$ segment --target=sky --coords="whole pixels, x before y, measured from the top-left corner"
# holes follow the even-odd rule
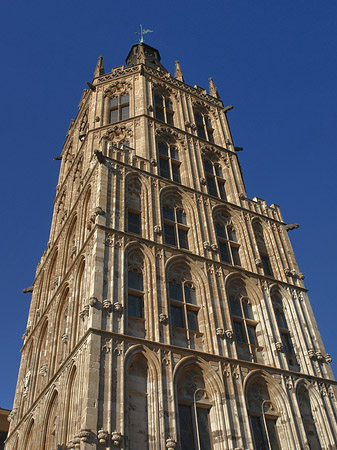
[[[304,280],[326,349],[334,357],[332,367],[337,375],[336,300],[336,172],[337,66],[337,2],[333,0],[318,1],[312,0],[212,0],[208,2],[195,1],[114,1],[60,0],[56,2],[3,0],[0,17],[1,60],[3,65],[0,74],[1,99],[0,118],[2,175],[0,179],[2,196],[2,218],[0,225],[2,257],[0,261],[1,286],[0,361],[0,407],[11,410],[20,360],[21,337],[26,327],[31,294],[22,294],[22,290],[33,283],[37,263],[47,245],[60,163],[52,159],[60,154],[71,119],[76,116],[79,102],[87,81],[91,81],[98,57],[103,55],[106,72],[124,63],[131,46],[136,43],[140,24],[154,31],[146,36],[146,43],[160,50],[163,65],[174,75],[174,61],[179,60],[186,83],[208,88],[208,78],[212,77],[225,105],[235,105],[228,115],[235,145],[245,149],[239,155],[243,171],[248,198],[258,197],[280,206],[285,223],[300,223],[300,228],[289,233],[300,270],[307,276]]]

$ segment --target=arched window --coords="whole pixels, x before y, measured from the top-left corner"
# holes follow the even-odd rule
[[[296,358],[293,344],[287,322],[284,310],[283,300],[281,295],[276,289],[272,293],[272,301],[276,319],[278,326],[283,346],[283,350],[287,358],[289,365],[297,367],[298,365]]]
[[[68,231],[66,241],[66,248],[65,263],[65,267],[66,271],[69,268],[73,261],[76,255],[77,251],[76,232],[77,217],[75,216],[72,220],[71,224]]]
[[[56,449],[58,444],[56,435],[57,425],[59,421],[58,418],[59,413],[58,412],[58,395],[56,391],[53,396],[53,399],[50,406],[49,414],[48,414],[45,426],[43,446],[43,450],[52,450]]]
[[[188,249],[188,229],[186,215],[181,202],[180,198],[176,197],[168,197],[163,200],[163,205],[162,209],[164,226],[164,243],[175,246],[181,248]]]
[[[129,95],[128,93],[124,93],[122,94],[109,99],[109,123],[115,123],[129,118]]]
[[[136,234],[141,235],[141,182],[137,179],[130,179],[127,183],[127,216],[126,220],[127,226],[127,231]]]
[[[230,264],[241,266],[239,252],[239,245],[237,241],[237,235],[230,216],[225,213],[220,213],[215,216],[215,226],[221,260]]]
[[[255,446],[255,450],[279,450],[281,449],[278,436],[277,425],[279,414],[275,405],[271,399],[266,382],[263,378],[256,378],[249,386],[247,393],[248,410],[249,412],[251,427]]]
[[[65,424],[64,428],[65,436],[65,442],[67,443],[72,438],[74,434],[74,430],[76,429],[76,422],[80,416],[79,411],[79,406],[77,401],[76,403],[76,395],[78,392],[76,388],[77,386],[77,378],[76,367],[73,367],[69,381],[69,384],[67,390],[66,405],[65,403],[66,413]]]
[[[167,144],[166,142],[158,142],[159,164],[159,172],[162,177],[175,181],[180,183],[180,164],[178,151],[176,146]]]
[[[228,291],[228,296],[233,325],[234,334],[236,339],[238,356],[239,359],[248,360],[255,362],[260,362],[259,354],[260,350],[257,339],[256,330],[257,322],[254,317],[251,301],[248,297],[244,284],[239,281],[237,281],[230,284]]]
[[[154,94],[154,102],[155,118],[166,123],[170,125],[174,125],[173,116],[174,116],[173,105],[170,99],[166,97],[162,94],[158,92]]]
[[[208,193],[213,196],[226,200],[225,183],[225,179],[224,179],[221,165],[219,163],[215,163],[208,158],[204,157],[203,162]]]
[[[127,384],[127,398],[128,404],[127,413],[128,435],[128,450],[148,450],[148,418],[147,414],[148,408],[148,371],[147,362],[144,356],[138,353],[131,361],[128,368],[126,384]]]
[[[208,115],[197,109],[195,109],[194,112],[195,124],[197,128],[197,134],[199,137],[209,141],[209,142],[214,143],[213,132],[211,121]]]
[[[273,273],[267,249],[265,242],[263,228],[260,222],[256,220],[253,224],[253,228],[256,241],[263,269],[265,275],[273,276]]]
[[[201,370],[195,366],[188,366],[179,377],[177,384],[178,402],[179,422],[181,449],[192,450],[212,450],[213,446],[212,444],[210,415],[212,404],[210,396],[206,389]]]
[[[128,275],[127,279],[128,293],[128,313],[129,317],[140,318],[144,318],[144,297],[143,274],[143,255],[138,251],[134,251],[129,254],[128,259]]]
[[[300,411],[304,426],[307,440],[306,444],[310,444],[309,445],[310,450],[319,450],[323,447],[320,444],[316,427],[314,418],[312,412],[312,407],[308,390],[303,386],[301,386],[298,392],[298,400]]]
[[[198,316],[200,308],[197,302],[196,290],[193,282],[189,268],[184,265],[180,264],[173,267],[168,274],[168,296],[170,304],[170,318],[172,329],[172,334],[173,342],[177,345],[187,347],[196,348],[200,346],[199,340],[201,335],[199,331]]]

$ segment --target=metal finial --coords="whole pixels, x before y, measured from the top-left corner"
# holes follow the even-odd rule
[[[141,28],[141,32],[136,32],[137,35],[138,33],[141,37],[140,36],[139,42],[142,43],[144,42],[144,36],[145,34],[153,32],[153,30],[145,29],[144,30],[141,23],[140,28]]]

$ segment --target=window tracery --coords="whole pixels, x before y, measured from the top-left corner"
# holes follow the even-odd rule
[[[219,198],[223,200],[226,200],[225,184],[225,180],[223,176],[223,170],[220,164],[211,160],[211,159],[207,157],[203,157],[203,164],[204,168],[208,194]]]
[[[247,393],[247,398],[248,408],[252,433],[256,450],[280,450],[279,437],[278,438],[277,422],[279,418],[279,413],[274,403],[271,398],[266,381],[261,377],[259,377],[250,384]]]
[[[188,241],[188,231],[187,220],[185,212],[181,201],[179,197],[173,196],[168,196],[163,199],[162,214],[163,214],[164,232],[164,242],[167,244],[172,245],[176,247],[187,249],[189,248]]]
[[[179,154],[178,150],[176,146],[163,141],[159,141],[157,145],[158,149],[159,161],[159,172],[161,176],[165,178],[170,179],[179,183],[180,183],[180,165],[181,163],[179,159]]]
[[[134,178],[127,181],[127,210],[126,225],[127,231],[141,236],[141,182],[137,179]]]
[[[128,259],[128,276],[127,280],[128,292],[128,316],[138,318],[144,319],[144,297],[143,274],[143,254],[139,251],[134,251],[129,254]]]
[[[173,116],[174,116],[173,104],[169,97],[158,91],[154,93],[154,106],[155,118],[161,121],[173,126],[174,124]]]
[[[302,385],[298,391],[298,402],[303,423],[308,443],[311,450],[319,450],[322,448],[320,444],[317,430],[312,410],[312,404],[308,390]]]
[[[211,397],[205,386],[205,383],[200,369],[194,366],[190,366],[184,370],[179,379],[177,385],[179,421],[181,448],[192,450],[211,450],[213,446],[211,434],[211,424],[210,417],[212,405]]]
[[[214,131],[212,126],[211,121],[207,113],[199,109],[194,109],[194,115],[195,123],[197,131],[197,135],[201,138],[207,140],[212,143],[214,143],[214,139],[213,134]]]
[[[253,222],[253,229],[258,249],[264,274],[269,276],[273,276],[273,273],[267,248],[265,241],[263,228],[261,224],[258,220],[257,220]]]
[[[260,349],[257,338],[256,329],[258,323],[254,316],[254,314],[251,301],[247,295],[246,289],[243,283],[239,281],[230,284],[228,291],[228,296],[233,325],[233,329],[237,345],[238,358],[241,359],[255,362],[259,362],[259,353]]]
[[[232,221],[230,217],[227,213],[223,212],[216,214],[214,219],[215,227],[220,255],[221,260],[230,264],[235,265],[241,266],[239,251],[240,246],[238,243],[237,235]]]
[[[293,344],[284,309],[283,299],[279,291],[274,289],[271,296],[275,315],[281,338],[284,353],[290,366],[294,366],[297,367],[298,365]]]

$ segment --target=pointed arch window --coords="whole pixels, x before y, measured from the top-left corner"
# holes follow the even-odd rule
[[[208,391],[206,390],[204,381],[201,370],[197,367],[190,366],[184,370],[177,383],[178,399],[179,426],[181,446],[182,449],[195,450],[212,450],[213,446],[211,430],[211,421],[210,419],[212,404]]]
[[[175,145],[171,145],[165,142],[161,141],[158,144],[159,166],[159,170],[160,176],[180,183],[180,165],[178,149]]]
[[[141,236],[141,182],[137,179],[132,179],[127,181],[127,218],[126,216],[127,231]]]
[[[128,262],[128,276],[127,280],[128,292],[128,315],[132,317],[139,318],[144,318],[144,297],[143,274],[143,255],[139,252],[134,252],[129,255]]]
[[[271,298],[272,298],[273,307],[281,338],[283,346],[283,350],[286,356],[288,362],[290,366],[298,367],[295,351],[287,321],[284,309],[283,300],[281,294],[277,290],[273,290]],[[293,369],[295,367],[290,367]]]
[[[247,396],[248,408],[252,433],[256,450],[281,450],[279,440],[277,426],[277,422],[279,418],[279,414],[275,405],[271,399],[270,396],[267,385],[264,379],[258,378],[251,383],[247,391]]]
[[[260,222],[256,220],[253,224],[253,228],[256,241],[260,257],[263,270],[265,275],[272,276],[273,276],[273,273],[267,249],[265,242],[263,228]]]
[[[181,202],[179,198],[173,197],[169,197],[164,200],[162,210],[164,226],[164,243],[175,246],[181,248],[188,249],[188,229],[186,215]]]
[[[196,288],[193,282],[189,268],[184,265],[180,264],[173,267],[169,272],[167,285],[170,310],[170,321],[172,329],[172,338],[175,345],[192,348],[202,349],[201,335],[199,328],[199,320],[200,306],[198,305],[197,298]]]
[[[225,184],[225,180],[223,176],[222,166],[218,163],[214,163],[210,158],[204,157],[203,162],[207,187],[208,193],[210,195],[226,200]]]
[[[109,123],[115,123],[129,118],[129,94],[127,93],[123,93],[123,94],[116,96],[112,98],[109,98]]]
[[[248,298],[245,287],[242,283],[235,283],[230,286],[228,293],[229,304],[232,317],[233,327],[235,337],[237,345],[238,358],[241,359],[256,362],[260,362],[259,353],[261,349],[259,346],[257,338],[256,329],[258,323],[255,319],[252,306],[251,300]]]
[[[157,91],[154,95],[154,102],[155,118],[170,125],[174,125],[174,121],[173,119],[174,113],[172,101],[167,97],[165,97],[162,93],[158,92]]]
[[[214,131],[209,116],[203,112],[197,109],[194,110],[194,115],[195,123],[197,130],[197,135],[201,138],[207,140],[212,143],[214,143],[213,133]]]
[[[322,447],[320,443],[314,418],[313,416],[312,407],[308,390],[303,385],[299,388],[298,395],[298,401],[301,415],[306,435],[307,440],[309,445],[309,448],[313,450],[320,450]]]
[[[233,265],[241,266],[240,258],[239,253],[239,246],[235,229],[230,216],[225,213],[220,213],[215,216],[215,228],[217,237],[220,256],[221,261],[226,262]]]

